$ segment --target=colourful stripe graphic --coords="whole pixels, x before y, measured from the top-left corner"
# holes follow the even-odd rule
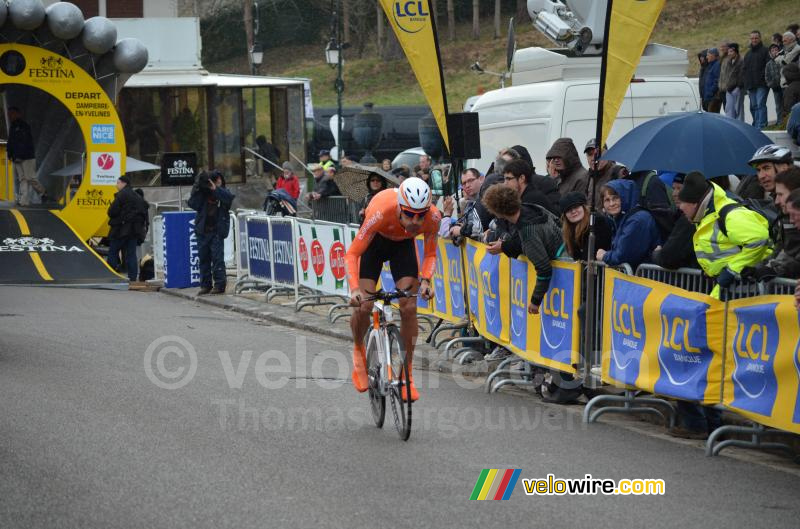
[[[473,489],[470,500],[508,500],[511,496],[521,473],[521,469],[483,469]]]

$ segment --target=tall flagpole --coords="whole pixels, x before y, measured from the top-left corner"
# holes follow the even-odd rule
[[[591,374],[595,352],[594,350],[595,324],[594,318],[596,301],[594,284],[597,276],[595,260],[596,234],[595,235],[596,223],[595,186],[599,176],[599,156],[596,155],[590,171],[589,191],[588,198],[590,212],[589,231],[587,244],[586,275],[586,309],[584,313],[584,383],[589,382],[589,387],[594,387],[594,381]],[[609,43],[610,24],[613,4],[613,0],[608,0],[604,29],[604,44],[602,53],[597,116],[597,123],[595,139],[597,152],[602,153],[605,85],[606,81]]]

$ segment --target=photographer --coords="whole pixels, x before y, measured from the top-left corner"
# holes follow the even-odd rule
[[[464,202],[462,208],[463,213],[459,218],[454,220],[452,216],[454,212],[455,202],[454,197],[450,196],[444,200],[443,208],[444,216],[438,232],[441,237],[451,238],[455,244],[459,244],[466,237],[476,240],[481,240],[483,231],[480,217],[476,208],[476,201],[484,179],[480,172],[475,169],[467,169],[462,175],[461,183],[464,194]]]
[[[144,199],[130,187],[131,180],[127,175],[123,175],[118,178],[116,185],[118,191],[107,211],[110,229],[109,234],[109,248],[107,258],[107,262],[112,269],[117,270],[120,264],[119,259],[120,251],[123,252],[128,276],[130,281],[136,281],[138,274],[137,245],[144,239],[148,217],[147,210],[148,206]]]
[[[234,197],[225,187],[225,182],[222,173],[216,170],[209,172],[201,172],[193,188],[188,203],[189,207],[197,212],[195,219],[195,231],[198,241],[199,261],[201,280],[201,288],[198,295],[213,294],[224,294],[226,286],[226,272],[224,258],[224,241],[228,234],[230,223],[229,213]]]

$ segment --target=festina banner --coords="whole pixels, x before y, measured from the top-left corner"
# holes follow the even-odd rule
[[[606,14],[605,33],[605,43],[602,60],[600,86],[600,94],[598,105],[597,136],[602,138],[601,146],[607,139],[644,50],[666,0],[609,0]]]
[[[447,99],[435,25],[432,15],[433,11],[430,0],[379,0],[398,40],[402,47],[436,120],[446,147],[449,151],[449,140],[447,128]]]

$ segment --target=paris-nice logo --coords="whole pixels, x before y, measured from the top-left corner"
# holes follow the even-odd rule
[[[41,58],[37,67],[29,69],[30,76],[37,78],[55,78],[74,79],[75,75],[72,69],[65,65],[63,57],[54,56],[50,56]]]

